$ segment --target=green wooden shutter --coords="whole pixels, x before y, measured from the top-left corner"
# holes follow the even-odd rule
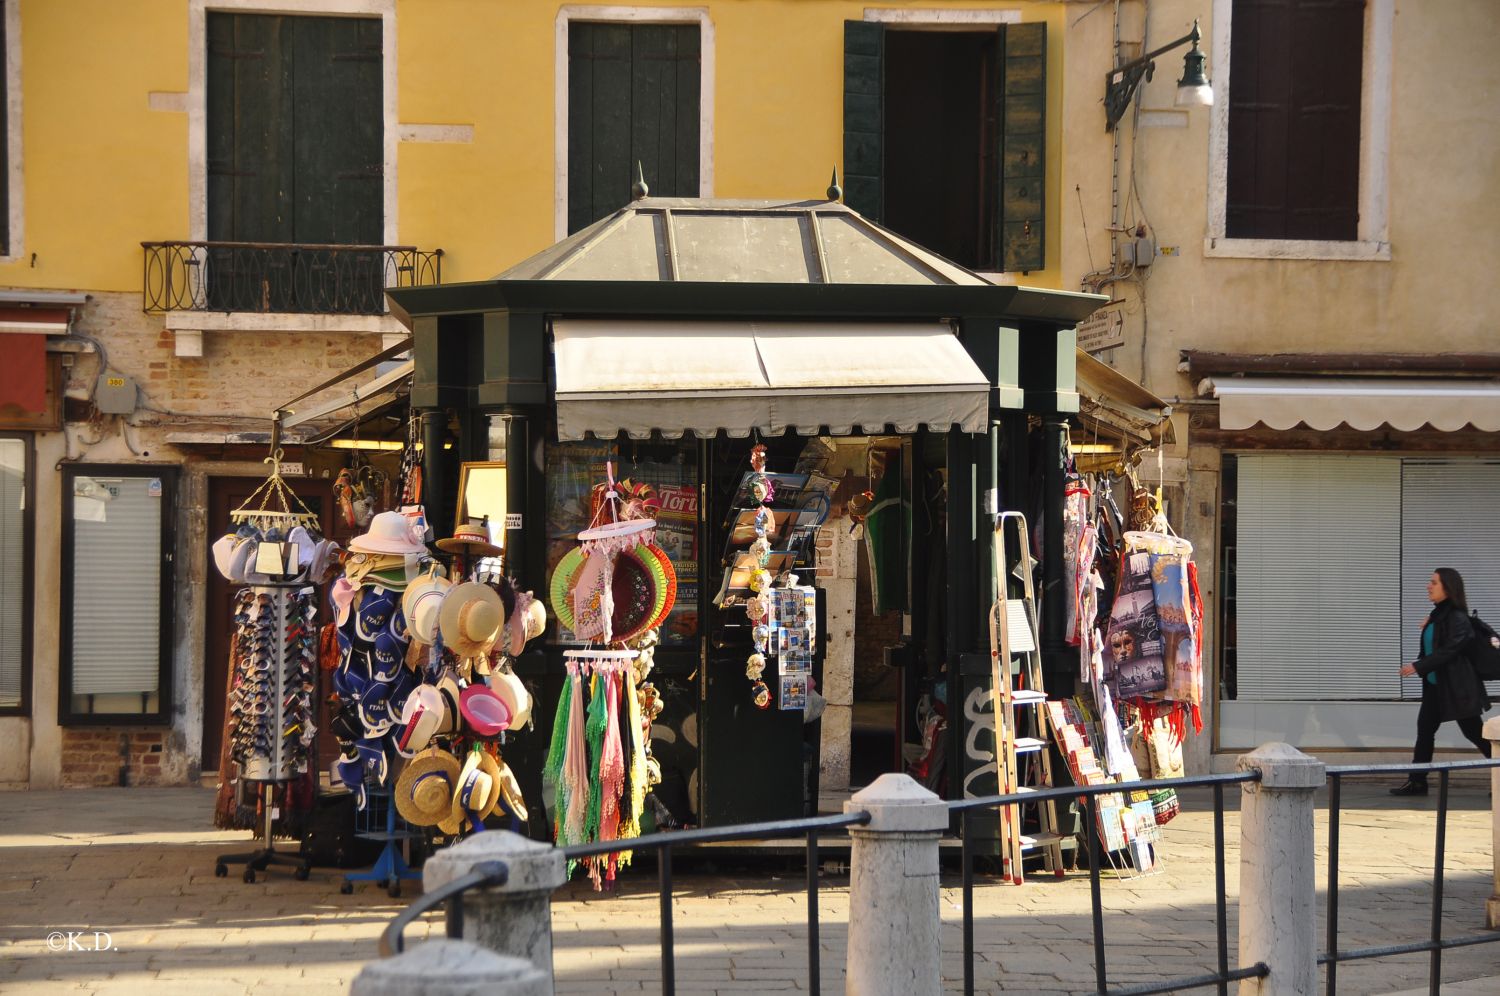
[[[294,241],[304,244],[330,243],[380,245],[383,241],[383,135],[381,22],[373,19],[295,17],[295,74],[293,82],[294,128]]]
[[[208,98],[208,233],[211,240],[271,242],[293,242],[292,192],[294,188],[293,67],[292,18],[260,15],[250,16],[209,12],[208,21],[209,49]]]
[[[1000,169],[996,238],[1002,270],[1009,272],[1025,272],[1044,269],[1046,24],[1042,22],[1001,25],[997,100],[999,121],[997,161]]]
[[[883,216],[883,157],[883,79],[884,25],[879,22],[845,21],[844,50],[844,203],[872,221],[880,222]]]
[[[701,39],[696,25],[571,22],[569,28],[568,183],[568,231],[572,233],[628,204],[639,161],[653,196],[698,196],[700,180],[700,126]]]

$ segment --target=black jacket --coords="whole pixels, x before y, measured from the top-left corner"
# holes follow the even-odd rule
[[[1433,651],[1415,661],[1414,666],[1425,682],[1426,675],[1436,672],[1436,688],[1431,690],[1424,689],[1424,696],[1435,693],[1441,705],[1441,720],[1448,721],[1478,716],[1489,708],[1490,704],[1483,684],[1478,677],[1466,653],[1474,632],[1466,613],[1446,599],[1434,606],[1428,620],[1433,626]]]

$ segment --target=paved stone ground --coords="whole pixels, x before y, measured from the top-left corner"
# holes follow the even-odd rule
[[[0,794],[0,993],[299,994],[344,991],[362,964],[376,956],[375,938],[402,904],[369,885],[342,897],[338,872],[317,868],[307,883],[282,873],[252,885],[212,876],[216,854],[246,849],[247,834],[211,831],[212,792],[199,789],[105,789]],[[679,860],[674,907],[679,992],[790,991],[807,987],[803,873],[793,859],[764,859],[751,863],[719,857],[710,865]],[[1109,980],[1114,985],[1211,970],[1215,959],[1211,802],[1207,791],[1184,792],[1185,812],[1165,830],[1166,867],[1157,875],[1103,882]],[[1395,800],[1379,783],[1345,787],[1341,887],[1342,948],[1421,940],[1429,925],[1435,800]],[[1033,877],[1022,888],[983,883],[976,889],[977,981],[981,992],[1071,993],[1093,991],[1088,876],[1079,873],[1060,880]],[[559,993],[653,992],[660,988],[655,873],[647,863],[627,873],[614,893],[596,894],[577,881],[560,892],[553,909]],[[1444,931],[1451,937],[1477,932],[1491,887],[1491,817],[1484,787],[1475,780],[1455,788],[1448,830]],[[1339,991],[1369,995],[1425,987],[1428,958],[1418,955],[1343,965]],[[830,872],[820,894],[823,991],[842,992],[848,876]],[[1446,992],[1500,992],[1499,943],[1449,951],[1442,961]],[[961,988],[961,896],[957,872],[946,874],[941,902],[946,988]],[[1227,819],[1230,964],[1234,964],[1238,791],[1230,789]],[[50,951],[49,931],[108,931],[111,950]],[[1317,820],[1320,905],[1326,870],[1326,819]],[[409,942],[442,930],[432,918],[408,930]]]

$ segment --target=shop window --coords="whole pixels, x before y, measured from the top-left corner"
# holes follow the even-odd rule
[[[30,438],[25,436],[0,435],[0,715],[29,714],[30,706],[32,613],[31,584],[33,549],[32,455]]]
[[[606,483],[606,461],[615,461],[615,480],[649,484],[660,504],[655,542],[670,556],[678,581],[675,606],[660,630],[663,646],[694,646],[698,637],[698,517],[698,464],[696,443],[690,439],[659,443],[594,441],[549,443],[546,452],[547,564],[546,577],[550,583],[554,568],[566,553],[578,546],[577,534],[593,522],[594,486]],[[573,642],[571,633],[559,632],[556,620],[549,620],[549,639],[562,643]]]
[[[902,30],[880,22],[846,21],[844,119],[845,202],[863,215],[960,264],[979,270],[1022,272],[1044,268],[1045,95],[1046,27],[1044,23],[1002,24],[983,30]]]
[[[628,204],[638,162],[653,196],[697,197],[700,191],[700,156],[701,42],[699,25],[574,21],[568,25],[568,79],[567,230],[569,235]]]
[[[208,12],[207,17],[207,232],[209,241],[306,245],[380,245],[384,234],[382,24],[379,19]],[[385,277],[381,254],[310,250],[293,256],[219,247],[208,254],[209,310],[304,311],[303,303],[338,281],[340,300],[348,304],[356,292],[378,305]]]
[[[60,644],[61,714],[65,723],[166,722],[171,710],[172,521],[175,503],[176,467],[121,465],[71,465],[64,468],[64,507],[62,538],[63,575]]]
[[[1233,5],[1229,99],[1226,225],[1227,237],[1348,241],[1358,238],[1362,59],[1366,0],[1241,0]]]
[[[1500,614],[1500,460],[1272,454],[1242,454],[1226,458],[1223,475],[1224,511],[1221,523],[1220,694],[1223,699],[1256,702],[1395,700],[1420,698],[1418,681],[1398,678],[1399,665],[1415,656],[1430,605],[1425,584],[1436,567],[1454,567],[1464,578],[1470,606],[1484,615]]]

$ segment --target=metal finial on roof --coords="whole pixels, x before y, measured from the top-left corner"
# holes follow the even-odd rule
[[[649,196],[649,187],[645,180],[641,161],[637,160],[637,175],[636,180],[631,189],[632,199],[641,199]]]
[[[836,166],[833,168],[831,182],[826,192],[828,201],[837,201],[841,199],[843,191],[840,185]]]

